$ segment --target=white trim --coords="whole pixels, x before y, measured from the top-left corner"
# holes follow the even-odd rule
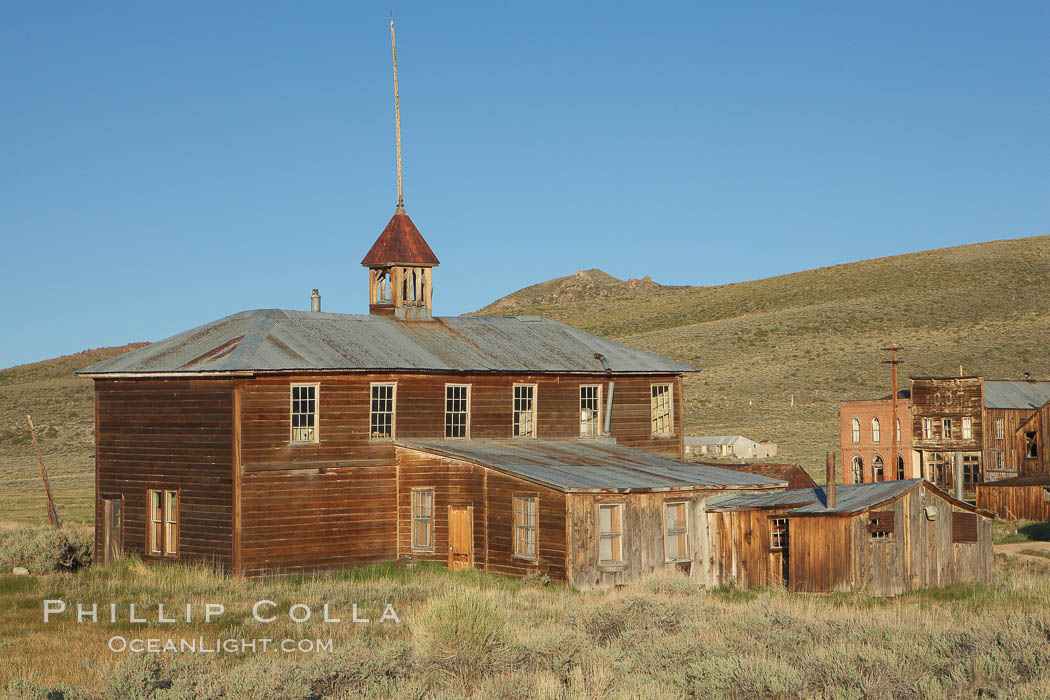
[[[577,394],[577,414],[579,419],[580,437],[587,438],[598,437],[602,435],[603,419],[602,411],[603,409],[603,384],[580,384]],[[584,434],[583,429],[584,423],[582,402],[584,388],[597,388],[596,396],[597,408],[596,416],[594,420],[594,429],[593,434]]]
[[[663,437],[675,436],[674,388],[674,382],[655,382],[650,384],[650,427],[652,436]],[[654,425],[654,415],[656,410],[653,404],[655,398],[652,392],[655,387],[666,387],[668,400],[668,432],[656,432]]]
[[[472,385],[468,383],[445,383],[445,389],[443,399],[443,433],[444,439],[457,440],[463,439],[469,441],[471,434],[471,403]],[[466,401],[464,435],[460,436],[449,436],[448,433],[449,426],[448,419],[449,414],[448,405],[449,398],[448,393],[449,388],[466,388]]]
[[[397,411],[397,381],[388,382],[370,382],[369,387],[368,410],[368,429],[369,441],[379,442],[394,441],[396,437]],[[387,386],[392,387],[391,400],[391,414],[390,437],[372,437],[372,414],[373,388],[377,386]]]
[[[289,386],[289,404],[290,408],[289,421],[289,428],[290,434],[289,441],[290,445],[317,445],[320,441],[319,435],[320,417],[320,382],[309,382],[307,383],[291,383]],[[314,390],[314,396],[315,408],[314,412],[313,439],[309,440],[297,440],[294,438],[295,428],[292,424],[294,413],[294,389],[303,387],[312,387]]]
[[[511,429],[510,432],[513,439],[536,439],[538,435],[538,384],[534,383],[522,383],[512,383],[511,407],[512,415]],[[533,391],[532,394],[532,434],[526,436],[514,435],[514,415],[516,412],[516,407],[515,403],[517,399],[515,393],[518,387],[531,387]]]

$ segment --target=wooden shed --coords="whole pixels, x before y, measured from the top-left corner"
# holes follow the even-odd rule
[[[1003,426],[997,426],[997,435],[1003,435],[1004,452],[1011,455],[1010,465],[1019,472],[1018,476],[984,483],[977,487],[977,503],[1003,519],[1050,520],[1050,440],[1044,427],[1050,424],[1050,402],[1045,402],[1028,413],[1023,419],[1011,421],[1003,420],[1007,427],[1006,431],[1000,430]]]
[[[990,580],[993,566],[991,513],[958,500],[925,480],[909,480],[838,486],[835,505],[828,507],[825,488],[791,490],[778,493],[729,496],[713,501],[708,515],[719,583],[747,586],[780,584],[799,592],[843,592],[863,589],[876,596],[895,596],[913,589]]]

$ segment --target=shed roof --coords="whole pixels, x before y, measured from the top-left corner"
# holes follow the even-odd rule
[[[403,208],[398,206],[394,215],[363,259],[361,264],[366,267],[401,263],[431,266],[439,266],[439,261]]]
[[[784,488],[786,482],[768,477],[685,462],[609,442],[586,440],[547,441],[529,440],[399,440],[397,445],[437,455],[450,457],[487,466],[565,491],[690,489],[694,488],[739,489]]]
[[[1021,381],[999,380],[986,380],[984,384],[984,408],[1003,409],[1036,409],[1050,401],[1050,381]]]
[[[672,373],[700,371],[695,367],[590,334],[551,320],[535,317],[449,317],[423,321],[402,321],[389,316],[341,314],[270,309],[240,312],[78,371],[88,375],[268,371],[297,370],[440,371],[485,372],[604,372],[596,353],[603,355],[613,373]]]
[[[824,487],[797,489],[769,494],[746,494],[727,497],[713,504],[719,508],[731,510],[796,506],[790,513],[851,513],[860,511],[896,497],[919,485],[922,479],[910,479],[871,483],[841,485],[836,487],[836,507],[826,508],[826,495]]]
[[[789,489],[817,488],[817,484],[807,472],[798,464],[779,463],[720,464],[700,462],[702,464],[719,467],[736,471],[744,471],[786,481]]]

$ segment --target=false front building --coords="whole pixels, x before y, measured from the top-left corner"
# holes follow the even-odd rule
[[[129,551],[149,560],[206,561],[234,574],[291,573],[393,560],[405,556],[509,574],[545,573],[553,579],[582,586],[629,581],[657,568],[677,568],[697,578],[711,578],[703,505],[710,494],[784,488],[784,481],[682,462],[682,378],[695,368],[536,317],[433,318],[431,273],[439,261],[400,206],[362,263],[369,273],[370,315],[322,313],[316,293],[312,312],[265,310],[240,312],[80,371],[94,380],[96,416],[96,552],[102,562]]]

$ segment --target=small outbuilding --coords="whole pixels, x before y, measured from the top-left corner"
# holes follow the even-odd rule
[[[845,592],[864,589],[877,596],[890,597],[915,589],[990,580],[993,566],[992,513],[958,500],[925,480],[912,479],[877,483],[845,485],[831,490],[834,495],[830,504],[825,488],[797,489],[777,493],[733,495],[714,500],[709,508],[708,523],[720,583],[744,586],[783,585],[796,592]]]

